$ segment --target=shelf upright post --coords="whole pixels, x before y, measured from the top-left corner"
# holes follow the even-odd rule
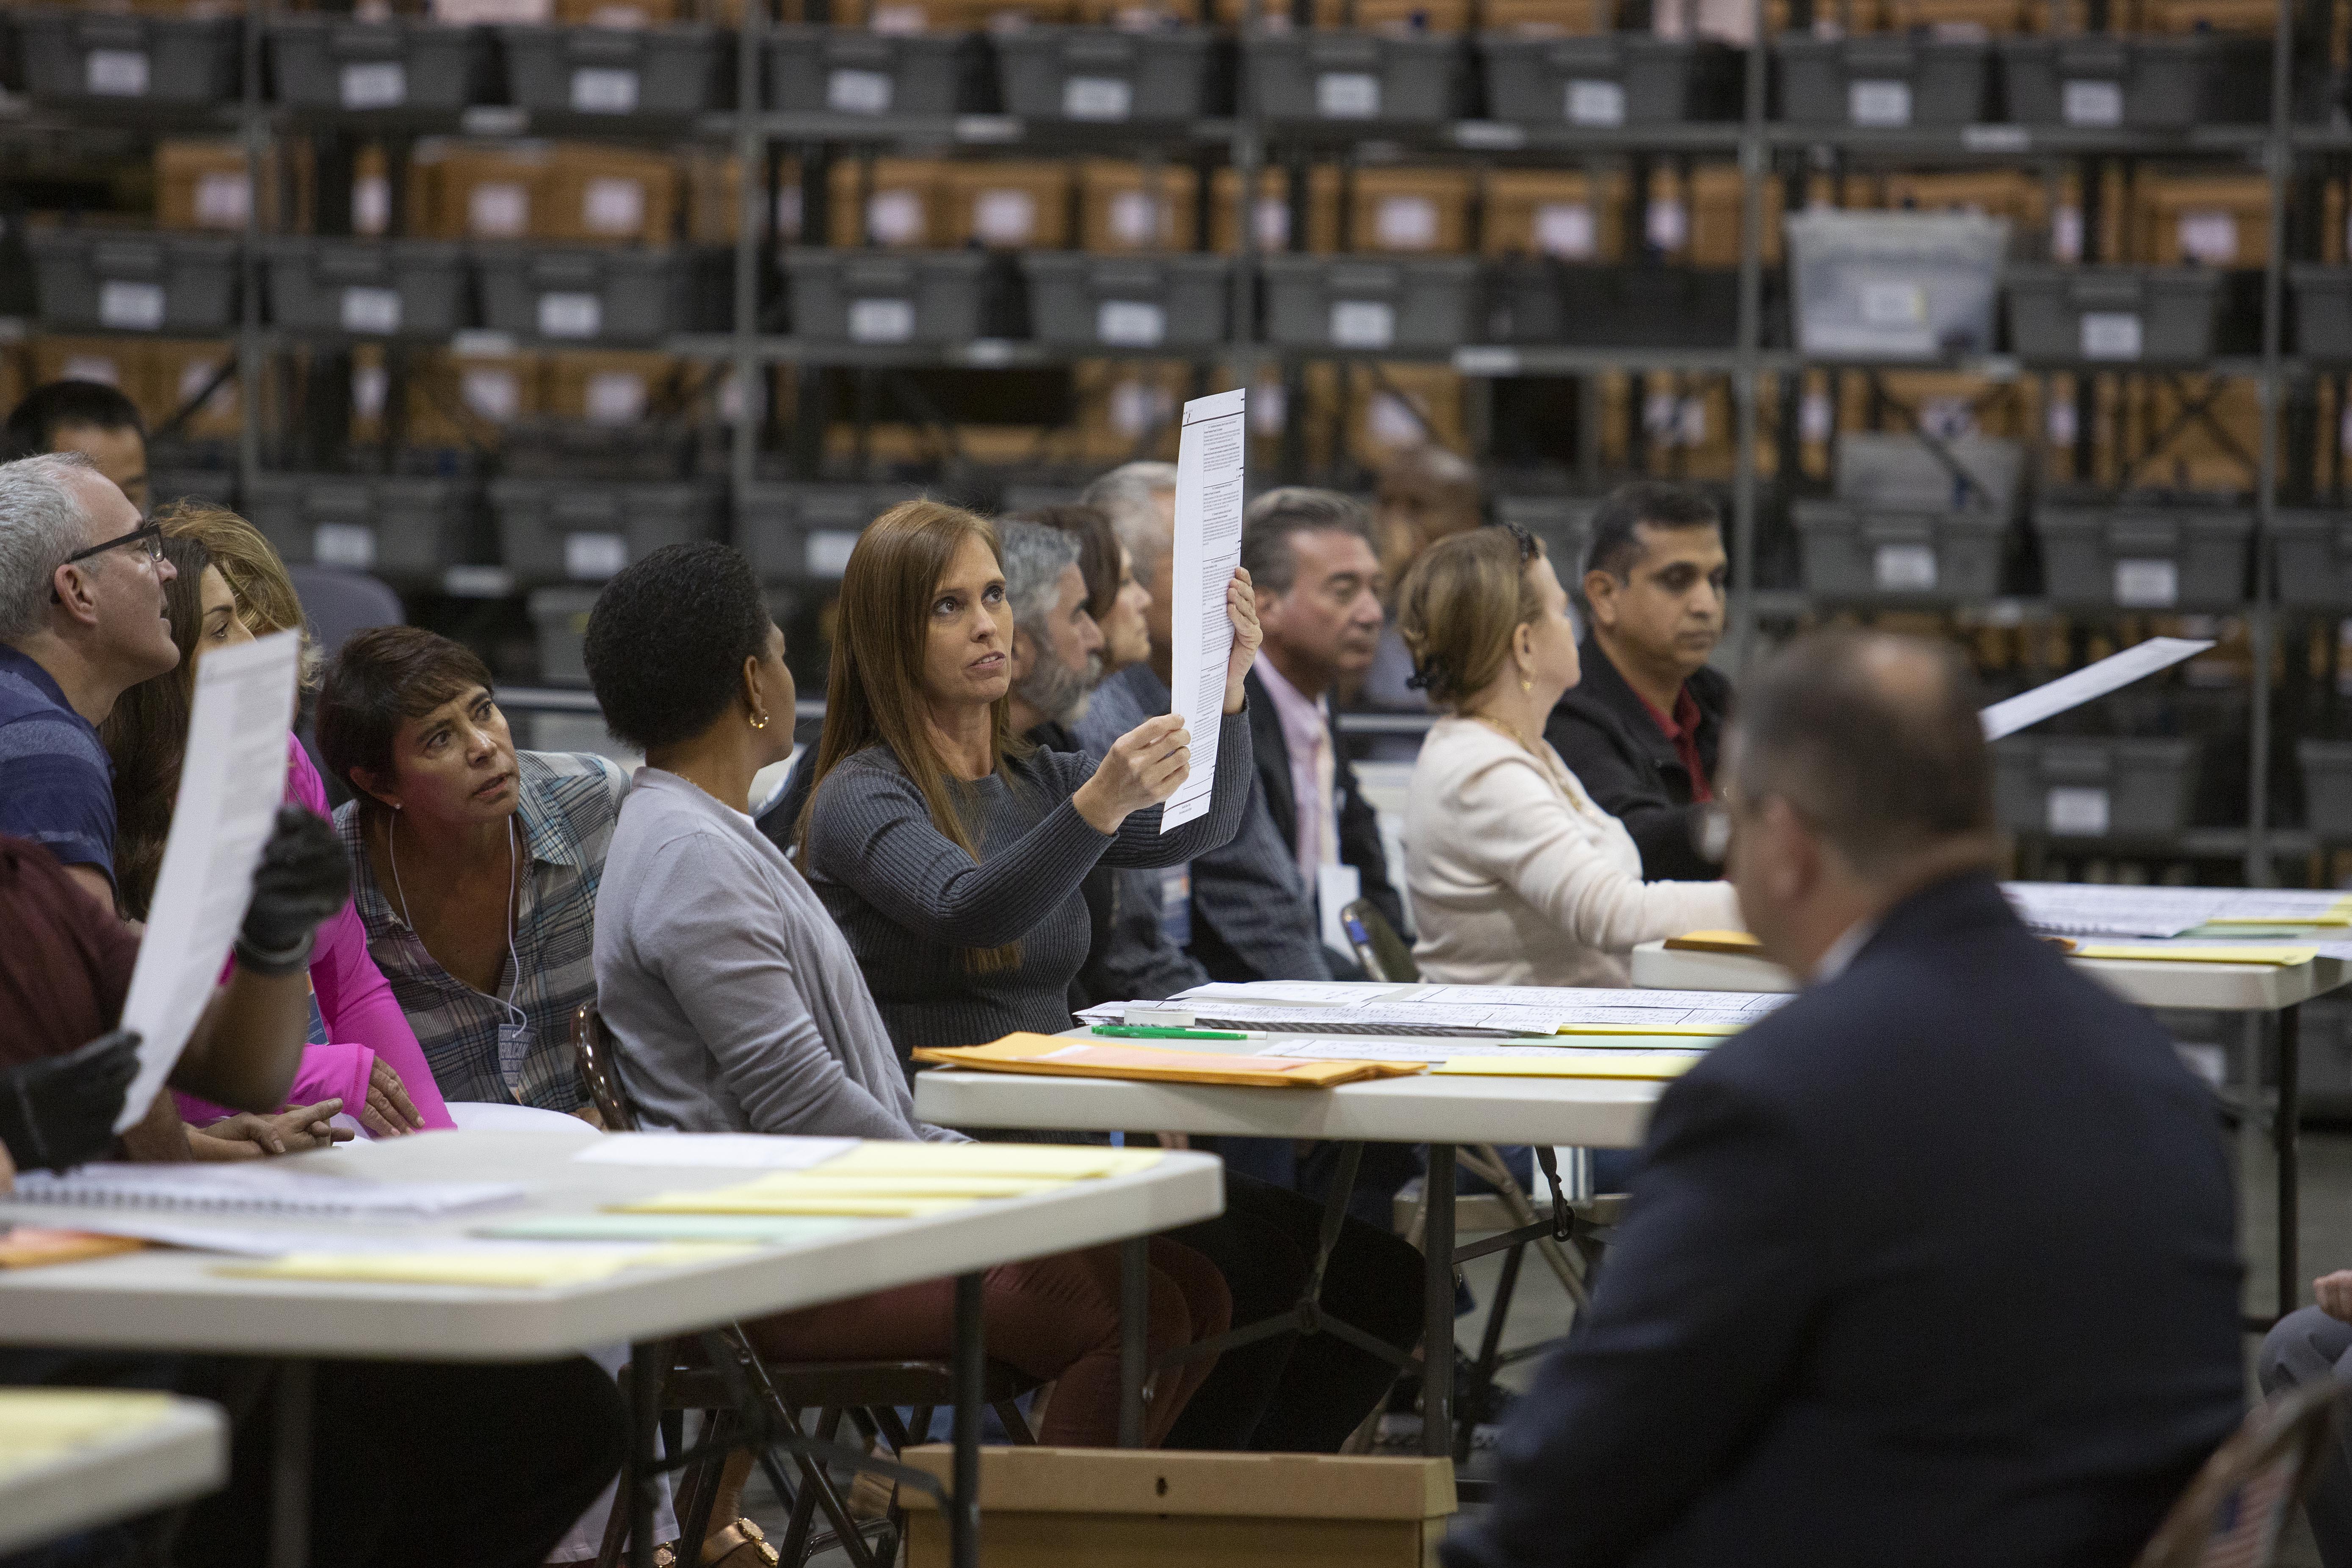
[[[1727,616],[1733,669],[1743,668],[1754,655],[1757,634],[1758,478],[1755,451],[1758,429],[1757,386],[1762,322],[1761,261],[1764,182],[1769,168],[1765,130],[1767,17],[1765,0],[1752,0],[1752,37],[1746,58],[1745,97],[1739,148],[1742,201],[1739,291],[1733,393],[1735,451],[1730,603]]]
[[[765,424],[768,401],[766,374],[759,356],[759,276],[769,189],[766,169],[770,147],[761,119],[761,68],[770,0],[742,0],[737,41],[737,98],[733,137],[738,165],[738,225],[733,275],[731,353],[738,409],[731,432],[730,474],[730,516],[739,516],[755,476],[760,435]]]
[[[2247,883],[2257,888],[2276,885],[2276,870],[2269,848],[2268,795],[2272,731],[2271,652],[2277,635],[2274,574],[2271,546],[2279,479],[2278,472],[2286,205],[2292,174],[2292,143],[2294,0],[2279,0],[2272,60],[2273,89],[2269,133],[2263,149],[2268,199],[2268,251],[2263,280],[2262,355],[2258,384],[2261,426],[2256,478],[2254,603],[2249,607],[2251,665]]]
[[[1255,386],[1259,363],[1255,313],[1258,284],[1256,267],[1258,253],[1255,216],[1260,170],[1264,163],[1264,143],[1258,102],[1249,67],[1249,42],[1262,16],[1262,0],[1244,0],[1241,16],[1234,114],[1230,155],[1236,174],[1235,251],[1231,284],[1228,363],[1245,388]],[[1283,411],[1286,444],[1304,411],[1304,398],[1289,400]],[[1203,180],[1202,189],[1213,191],[1213,181]]]
[[[252,493],[261,467],[259,422],[265,412],[263,348],[260,336],[261,241],[260,216],[265,204],[263,182],[269,169],[269,128],[261,90],[263,30],[271,0],[246,0],[241,46],[240,133],[248,189],[239,259],[239,311],[236,354],[240,410],[236,487],[241,499]]]

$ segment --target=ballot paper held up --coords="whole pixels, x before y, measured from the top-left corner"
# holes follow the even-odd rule
[[[1239,562],[1247,439],[1244,388],[1189,401],[1183,405],[1175,502],[1171,616],[1171,710],[1184,720],[1191,736],[1191,772],[1162,809],[1163,834],[1208,813],[1211,804],[1233,631],[1225,608],[1226,588]]]
[[[2110,657],[1980,710],[1986,740],[1996,741],[2181,662],[2214,646],[2213,640],[2154,637]]]
[[[194,704],[170,832],[121,1018],[121,1027],[140,1034],[140,1067],[114,1129],[119,1134],[142,1119],[173,1068],[214,990],[249,901],[254,874],[285,791],[288,736],[295,705],[299,635],[290,630],[208,653],[197,668]]]

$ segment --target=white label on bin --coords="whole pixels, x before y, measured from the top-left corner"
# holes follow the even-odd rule
[[[2116,80],[2065,80],[2062,87],[2062,118],[2067,125],[2103,128],[2119,127],[2123,122],[2124,101],[2121,83]]]
[[[2115,361],[2140,359],[2143,352],[2143,331],[2140,317],[2135,312],[2085,312],[2080,319],[2080,351],[2084,359]]]
[[[1937,584],[1937,559],[1932,546],[1917,543],[1888,543],[1876,546],[1874,563],[1875,587],[1884,592],[1926,592],[1934,590]]]
[[[643,416],[647,401],[647,386],[643,375],[629,371],[604,371],[588,376],[584,392],[584,414],[590,423],[602,426],[623,426],[636,423]]]
[[[398,61],[373,61],[344,64],[340,70],[341,105],[347,110],[362,110],[392,108],[404,104],[408,96],[404,65]]]
[[[1129,442],[1140,439],[1146,433],[1164,426],[1175,411],[1173,395],[1166,387],[1131,379],[1119,381],[1111,387],[1108,401],[1110,427]]]
[[[2202,209],[2181,212],[2178,220],[2177,236],[2179,247],[2184,257],[2209,267],[2228,267],[2236,264],[2239,253],[2237,223],[2234,216],[2226,210]]]
[[[626,543],[622,534],[604,532],[572,532],[564,535],[564,568],[567,577],[583,580],[604,580],[617,574],[627,565]]]
[[[2108,829],[2110,818],[2109,795],[2105,788],[2087,786],[2053,786],[2047,791],[2045,801],[2045,826],[2051,834],[2090,837],[2105,836]]]
[[[1112,195],[1108,210],[1108,225],[1113,237],[1122,246],[1142,247],[1152,245],[1158,231],[1160,205],[1142,191],[1122,191]]]
[[[1255,205],[1254,217],[1258,247],[1265,250],[1280,250],[1289,248],[1290,210],[1286,199],[1277,195],[1261,195]]]
[[[1858,127],[1908,127],[1912,121],[1912,96],[1909,83],[1900,80],[1865,79],[1849,83],[1849,110],[1851,122]]]
[[[1160,344],[1165,337],[1165,314],[1162,307],[1151,301],[1108,300],[1098,303],[1097,334],[1101,342],[1114,346],[1148,347]]]
[[[1546,203],[1539,205],[1534,215],[1534,231],[1537,247],[1542,254],[1567,259],[1589,259],[1596,254],[1597,241],[1593,214],[1589,204]]]
[[[592,339],[601,332],[601,300],[596,294],[579,292],[551,292],[541,294],[538,302],[538,326],[540,336],[551,338]]]
[[[388,403],[389,372],[382,363],[372,364],[361,363],[353,366],[352,376],[352,399],[354,415],[362,419],[371,420],[381,418]]]
[[[1436,247],[1439,237],[1439,216],[1436,201],[1425,195],[1392,195],[1382,198],[1376,205],[1374,216],[1375,242],[1381,249],[1406,251],[1425,251]]]
[[[836,112],[873,114],[887,113],[893,102],[893,79],[886,73],[854,69],[836,69],[828,74],[826,101],[828,109]]]
[[[841,578],[859,537],[857,531],[842,530],[812,531],[806,541],[806,569],[813,577]]]
[[[481,237],[506,238],[523,237],[529,225],[530,203],[527,186],[516,182],[498,181],[475,184],[467,192],[467,217],[469,232]]]
[[[312,558],[319,564],[363,571],[371,570],[376,563],[376,542],[373,529],[364,525],[346,523],[320,523],[313,528]]]
[[[151,331],[161,327],[165,315],[165,290],[159,283],[110,279],[102,281],[100,295],[100,321],[104,327],[127,330]]]
[[[2165,608],[2178,605],[2179,595],[2179,569],[2175,560],[2161,558],[2120,559],[2114,563],[2114,596],[2117,605],[2137,608]]]
[[[1625,121],[1625,98],[1623,87],[1616,81],[1585,79],[1567,82],[1564,95],[1564,117],[1569,123],[1580,126],[1620,127]]]
[[[646,225],[646,187],[641,180],[624,177],[603,177],[589,179],[584,187],[583,204],[583,226],[593,233],[627,237],[636,233]]]
[[[1858,306],[1864,322],[1874,327],[1913,327],[1927,322],[1927,289],[1916,282],[1896,279],[1864,279],[1859,289]]]
[[[380,174],[362,176],[353,180],[352,200],[352,226],[355,234],[365,236],[383,236],[389,228],[390,195],[388,177]]]
[[[1122,79],[1075,77],[1065,79],[1063,89],[1063,114],[1069,119],[1099,121],[1119,121],[1129,120],[1132,111],[1132,89],[1129,83]]]
[[[88,92],[94,95],[142,97],[148,90],[150,76],[148,55],[142,50],[92,49],[85,58],[85,80]]]
[[[1670,253],[1683,250],[1688,242],[1689,227],[1687,208],[1677,199],[1653,201],[1648,207],[1645,224],[1645,238],[1662,251]]]
[[[112,356],[83,353],[68,355],[61,368],[60,379],[94,382],[108,385],[120,387],[121,381],[121,364]]]
[[[2078,262],[2082,258],[2083,216],[2079,205],[2066,204],[2054,208],[2052,216],[2051,243],[2053,259],[2061,262]]]
[[[520,380],[515,371],[501,367],[470,367],[463,371],[460,377],[460,395],[467,408],[490,422],[503,424],[513,420],[520,411]]]
[[[1425,413],[1407,399],[1393,393],[1384,391],[1376,394],[1366,407],[1366,430],[1373,445],[1385,447],[1422,445],[1431,439]]]
[[[1388,302],[1376,300],[1341,300],[1331,303],[1329,314],[1329,334],[1333,346],[1350,349],[1385,349],[1392,343],[1394,335],[1394,310]]]
[[[250,210],[250,182],[243,173],[207,172],[199,177],[194,192],[194,209],[197,224],[204,227],[240,229],[246,225]]]
[[[635,111],[639,99],[639,76],[635,70],[612,68],[578,68],[572,73],[571,103],[575,113],[628,113]]]
[[[1017,189],[997,189],[980,192],[973,202],[972,228],[978,237],[990,245],[1018,246],[1028,244],[1036,233],[1036,203],[1030,192]]]
[[[1318,75],[1316,94],[1317,110],[1321,118],[1378,118],[1381,106],[1381,82],[1376,75],[1358,72],[1330,72]]]
[[[861,299],[851,301],[848,312],[848,332],[852,342],[866,343],[899,343],[910,341],[914,335],[916,316],[913,301],[903,299]]]
[[[896,189],[873,193],[867,204],[867,230],[870,239],[886,246],[919,245],[924,237],[927,223],[922,197],[912,190]]]
[[[397,290],[384,288],[354,286],[343,289],[341,300],[341,322],[344,331],[365,334],[385,334],[398,332],[402,324],[402,299]]]
[[[512,574],[499,566],[459,564],[447,567],[443,575],[443,590],[451,596],[466,598],[499,598],[508,596],[513,590]]]

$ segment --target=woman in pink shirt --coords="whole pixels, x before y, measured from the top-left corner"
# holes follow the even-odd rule
[[[223,509],[184,502],[161,514],[169,550],[202,554],[203,565],[186,574],[200,585],[193,616],[173,604],[174,634],[184,651],[181,668],[127,692],[103,730],[115,761],[119,823],[116,858],[118,900],[128,918],[144,917],[168,831],[194,689],[195,665],[206,652],[302,624],[299,602],[275,551],[251,524]],[[367,950],[364,929],[355,910],[349,904],[318,929],[309,976],[329,1042],[308,1047],[287,1103],[302,1108],[337,1100],[372,1135],[387,1136],[454,1125],[407,1019]],[[326,818],[331,812],[321,780],[299,740],[290,737],[286,799]],[[199,1130],[229,1115],[226,1110],[182,1095],[182,1115]]]

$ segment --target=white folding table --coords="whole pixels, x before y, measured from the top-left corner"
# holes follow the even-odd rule
[[[1142,1171],[915,1218],[857,1222],[811,1238],[671,1267],[632,1269],[593,1282],[541,1289],[236,1278],[221,1272],[221,1255],[157,1248],[47,1268],[0,1272],[0,1343],[61,1348],[171,1350],[270,1358],[294,1369],[278,1382],[281,1408],[307,1407],[307,1363],[311,1358],[508,1362],[553,1359],[619,1341],[632,1343],[632,1558],[650,1568],[657,1342],[732,1322],[949,1276],[956,1277],[956,1483],[950,1510],[958,1568],[976,1564],[978,1415],[983,1353],[979,1310],[981,1272],[998,1265],[1147,1235],[1222,1213],[1223,1166],[1207,1156],[1171,1152]],[[664,1192],[738,1184],[754,1171],[577,1163],[572,1157],[602,1135],[584,1127],[578,1132],[434,1132],[289,1157],[290,1168],[388,1182],[508,1181],[527,1188],[522,1201],[403,1228],[403,1235],[451,1239],[496,1224],[585,1213]],[[301,1563],[306,1550],[307,1444],[282,1447],[270,1561],[283,1568]],[[190,1215],[191,1226],[316,1232],[320,1221]],[[0,1222],[71,1226],[71,1207],[0,1201]],[[280,1420],[280,1434],[299,1433],[302,1423]]]
[[[0,1554],[30,1548],[68,1534],[128,1519],[207,1494],[222,1484],[228,1471],[227,1420],[218,1406],[200,1400],[107,1390],[76,1391],[77,1403],[122,1407],[122,1423],[100,1436],[16,1463],[0,1456]],[[0,1389],[0,1424],[8,1422],[7,1399],[19,1391]],[[66,1391],[42,1389],[24,1392],[47,1397]]]

